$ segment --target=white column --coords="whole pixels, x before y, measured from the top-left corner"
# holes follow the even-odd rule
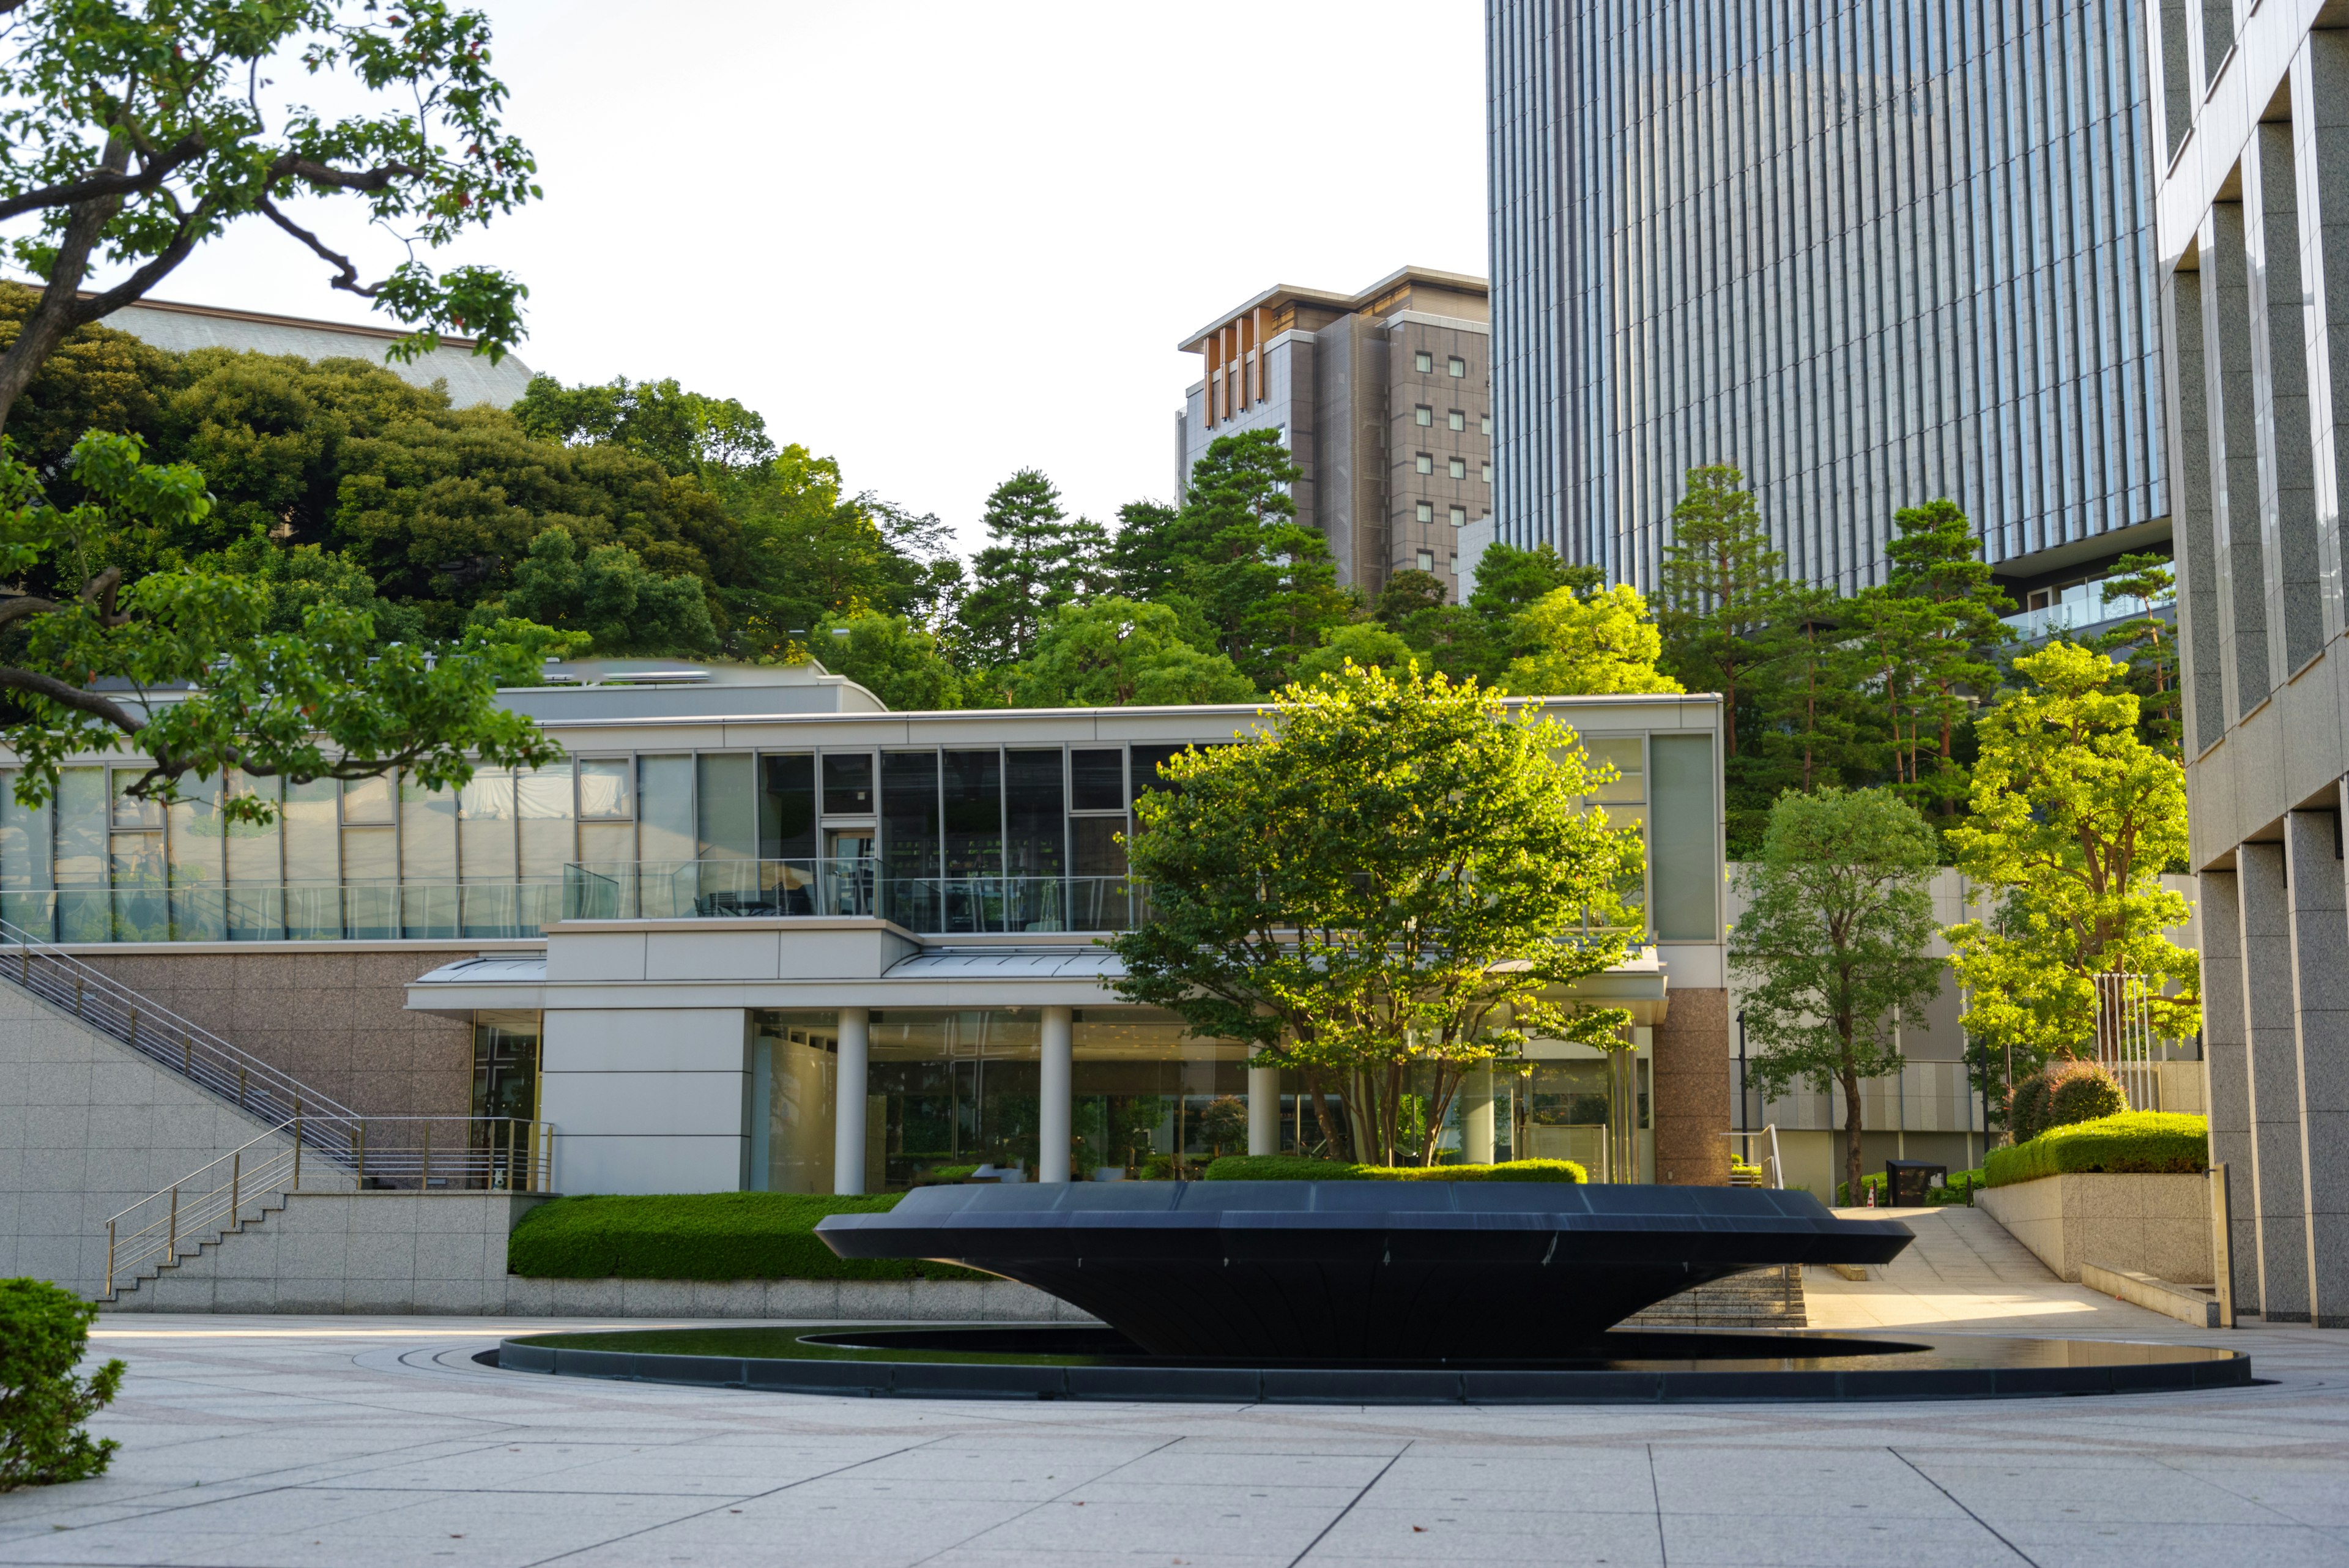
[[[1247,1073],[1248,1154],[1253,1157],[1272,1156],[1279,1153],[1280,1090],[1278,1067],[1249,1067]]]
[[[1461,1092],[1463,1144],[1462,1158],[1464,1164],[1480,1165],[1493,1163],[1495,1152],[1495,1101],[1493,1071],[1489,1064],[1472,1069],[1464,1077]]]
[[[842,1195],[864,1194],[866,1159],[868,1032],[869,1010],[845,1007],[839,1012],[835,1121],[834,1193]]]
[[[1072,1075],[1072,1011],[1067,1007],[1042,1008],[1040,1085],[1040,1156],[1038,1178],[1039,1181],[1066,1183],[1071,1179]]]

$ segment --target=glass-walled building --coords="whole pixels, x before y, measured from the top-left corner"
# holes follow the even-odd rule
[[[1486,0],[1496,538],[1525,548],[1542,544],[1650,589],[1689,467],[1723,462],[1742,468],[1793,576],[1848,593],[1882,581],[1895,511],[1946,495],[1966,509],[1989,562],[2023,610],[2048,603],[2125,551],[2166,548],[2170,514],[2151,203],[2153,169],[2139,0],[2057,0],[2047,6],[1693,0],[1628,7],[1588,0]]]

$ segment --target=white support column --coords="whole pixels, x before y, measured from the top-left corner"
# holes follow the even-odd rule
[[[867,1106],[868,1009],[844,1008],[839,1011],[835,1116],[834,1192],[840,1195],[860,1195],[865,1191]]]
[[[1461,1087],[1462,1160],[1467,1165],[1491,1164],[1495,1157],[1495,1112],[1494,1073],[1489,1064],[1469,1070]]]
[[[1275,1156],[1279,1152],[1280,1087],[1278,1067],[1249,1067],[1247,1071],[1247,1103],[1248,1154],[1253,1157]]]
[[[1066,1007],[1042,1008],[1040,1085],[1040,1153],[1038,1180],[1049,1183],[1067,1183],[1071,1179],[1072,1083],[1072,1009]]]

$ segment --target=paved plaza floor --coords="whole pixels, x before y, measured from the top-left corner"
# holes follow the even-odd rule
[[[0,1499],[0,1564],[417,1565],[459,1564],[1125,1565],[1444,1564],[1448,1568],[1599,1563],[1611,1568],[2033,1564],[2080,1568],[2349,1563],[2349,1334],[2282,1328],[2202,1332],[2057,1282],[1982,1216],[1930,1212],[1909,1258],[1863,1284],[1812,1279],[1815,1323],[2230,1343],[2249,1347],[2268,1386],[2197,1394],[1920,1404],[1526,1408],[1140,1406],[868,1400],[576,1381],[493,1371],[470,1360],[505,1332],[575,1325],[459,1320],[123,1316],[101,1321],[96,1347],[130,1364],[123,1397],[98,1425],[125,1444],[109,1477]]]

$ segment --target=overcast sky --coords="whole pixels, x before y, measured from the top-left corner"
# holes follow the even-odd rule
[[[674,0],[657,8],[606,0],[481,0],[495,20],[499,67],[514,91],[508,120],[537,153],[546,201],[464,246],[464,257],[510,266],[531,286],[525,361],[566,381],[667,377],[760,410],[776,439],[838,457],[849,483],[948,519],[971,547],[984,495],[1017,467],[1041,467],[1078,511],[1106,519],[1125,500],[1172,493],[1174,411],[1200,361],[1174,347],[1187,333],[1276,282],[1352,291],[1408,262],[1479,275],[1486,270],[1481,8],[1475,1],[1197,0],[1174,5]],[[327,290],[322,268],[271,228],[252,221],[178,269],[158,297],[363,320],[359,303]],[[397,258],[388,243],[367,244],[346,214],[336,228],[381,266]]]

